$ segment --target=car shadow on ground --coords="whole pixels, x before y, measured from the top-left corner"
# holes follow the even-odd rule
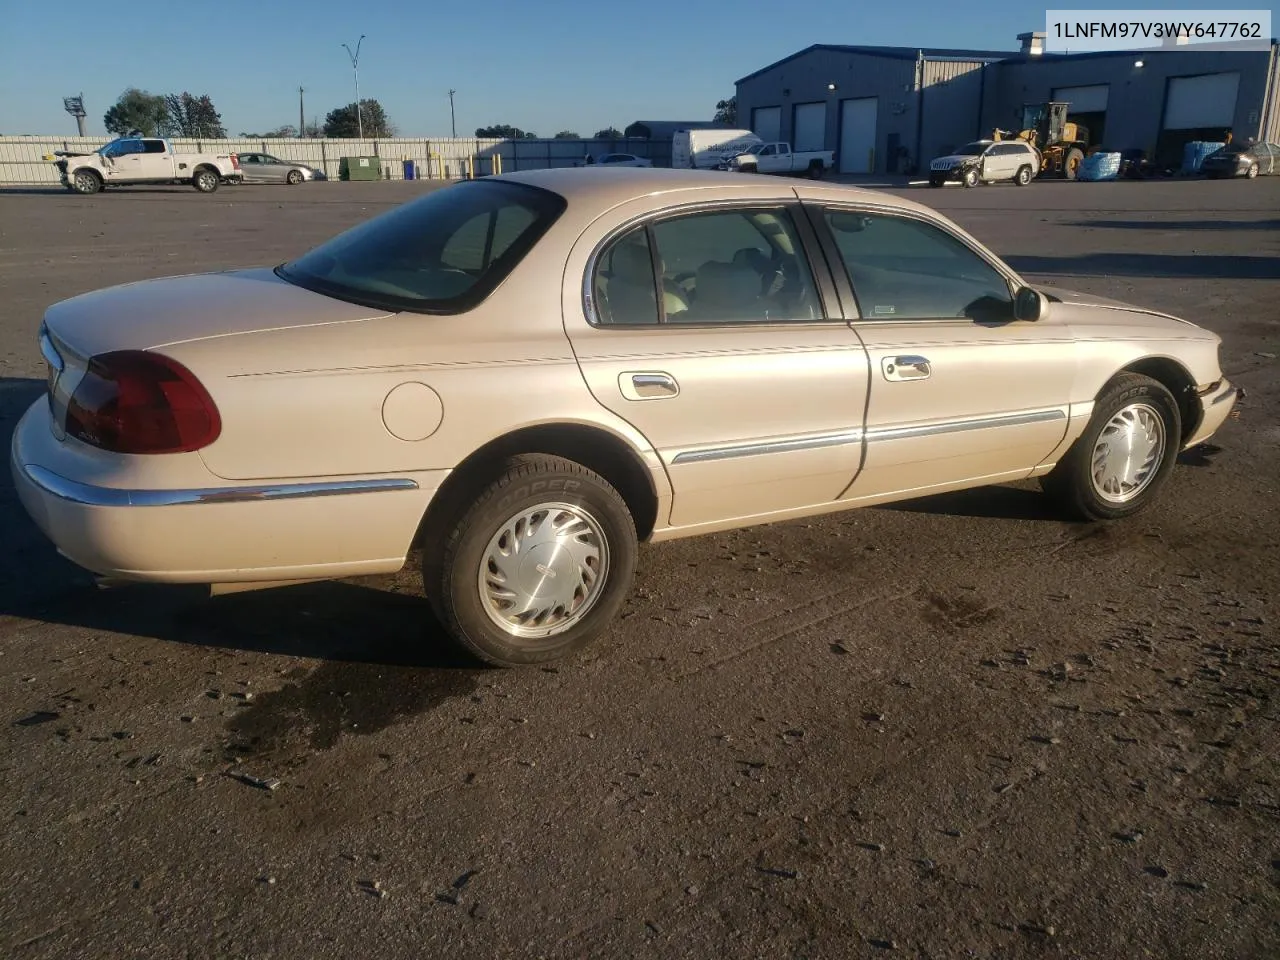
[[[60,556],[19,503],[7,461],[13,432],[24,411],[44,393],[44,381],[21,378],[0,378],[0,446],[6,462],[0,470],[0,523],[4,549],[0,551],[0,615],[75,626],[96,632],[118,632],[180,643],[288,656],[400,666],[473,669],[479,666],[448,643],[426,600],[417,592],[396,592],[404,586],[387,578],[307,584],[210,598],[203,587],[130,585],[103,590],[96,586],[93,575]]]
[[[914,499],[882,504],[872,508],[886,510],[915,513],[991,519],[1047,521],[1064,522],[1065,518],[1061,511],[1056,509],[1053,501],[1036,487],[988,486],[931,495]]]
[[[1239,256],[1235,255],[1118,253],[1094,253],[1075,256],[1031,256],[1011,254],[1004,259],[1016,272],[1046,276],[1109,276],[1167,278],[1232,279],[1273,279],[1280,274],[1280,258],[1267,256]]]

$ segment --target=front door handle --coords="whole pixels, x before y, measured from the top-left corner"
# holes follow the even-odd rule
[[[884,377],[889,381],[900,381],[926,379],[931,376],[931,363],[926,357],[915,355],[902,355],[882,358],[881,364]]]
[[[630,372],[622,374],[620,378],[620,385],[623,393],[628,399],[637,400],[658,399],[676,397],[679,393],[679,387],[674,377],[664,372],[654,371],[650,372]]]

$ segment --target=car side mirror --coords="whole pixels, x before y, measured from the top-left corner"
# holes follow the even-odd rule
[[[1049,309],[1049,303],[1047,299],[1040,291],[1028,286],[1023,286],[1017,292],[1014,299],[1014,316],[1016,320],[1034,322],[1042,320],[1047,316]]]

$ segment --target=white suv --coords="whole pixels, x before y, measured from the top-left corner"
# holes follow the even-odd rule
[[[984,182],[1011,181],[1024,187],[1039,174],[1040,167],[1040,155],[1029,142],[1021,140],[994,141],[980,140],[969,143],[950,154],[933,160],[930,165],[930,187],[940,187],[949,180],[961,181],[966,187],[972,187]]]

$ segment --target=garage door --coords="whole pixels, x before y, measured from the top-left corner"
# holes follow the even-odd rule
[[[842,173],[868,173],[873,172],[878,98],[873,97],[841,101],[839,168]]]
[[[752,112],[752,131],[763,140],[767,142],[780,140],[780,130],[781,106],[755,108]]]
[[[794,151],[819,151],[825,148],[826,102],[811,103],[797,104],[794,108],[794,117],[792,141]]]
[[[1056,101],[1067,101],[1070,105],[1068,109],[1069,114],[1099,113],[1107,111],[1109,85],[1105,84],[1060,88],[1054,89],[1052,99]]]
[[[1168,84],[1166,102],[1164,128],[1170,130],[1222,127],[1230,128],[1234,121],[1240,73],[1231,72],[1188,77],[1171,78]]]

